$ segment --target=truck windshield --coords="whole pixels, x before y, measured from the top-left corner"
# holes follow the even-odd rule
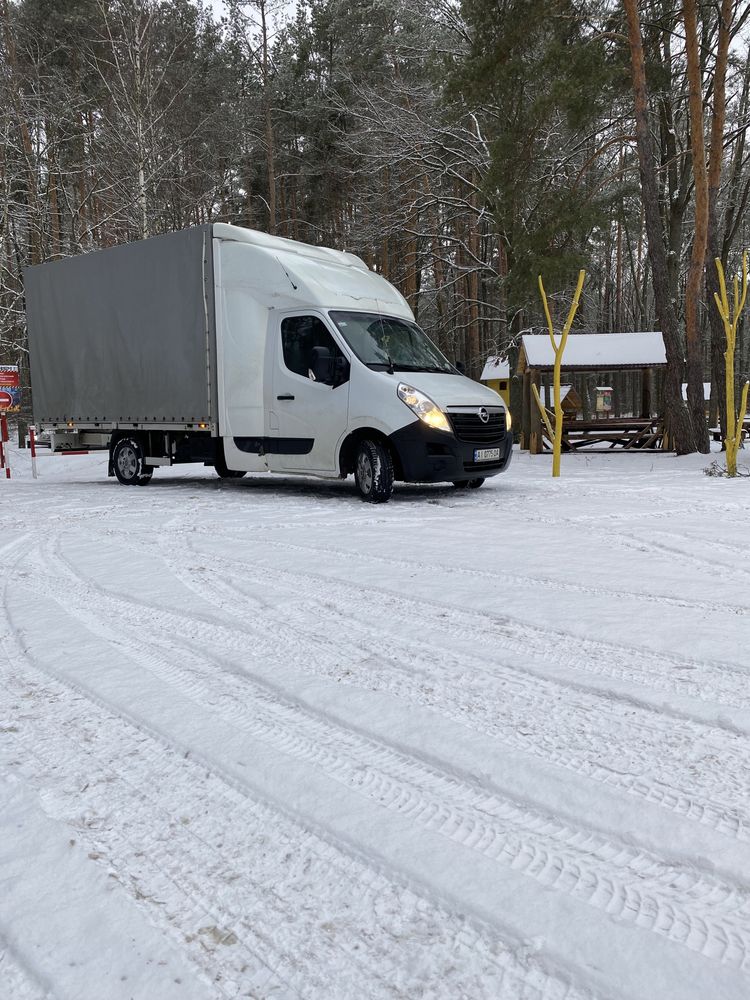
[[[330,314],[340,332],[360,360],[369,367],[375,369],[436,372],[456,374],[456,370],[441,353],[417,324],[401,319],[377,314],[353,311],[332,311]]]

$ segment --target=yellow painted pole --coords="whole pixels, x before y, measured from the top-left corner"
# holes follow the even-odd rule
[[[724,356],[725,362],[726,415],[727,431],[725,441],[727,460],[727,473],[731,478],[736,476],[737,455],[741,441],[748,394],[748,382],[743,388],[739,419],[735,407],[735,353],[737,326],[747,298],[748,288],[748,255],[746,250],[742,258],[742,286],[736,274],[733,280],[733,315],[731,311],[722,262],[719,258],[714,259],[719,278],[720,294],[714,293],[715,302],[723,322],[727,344]]]
[[[554,356],[553,388],[554,396],[555,423],[553,445],[553,461],[552,474],[554,478],[560,476],[563,418],[560,383],[561,379],[561,367],[563,355],[571,327],[579,306],[581,294],[586,275],[585,270],[580,270],[575,294],[559,342],[555,339],[553,323],[543,282],[542,276],[539,275],[538,282]]]

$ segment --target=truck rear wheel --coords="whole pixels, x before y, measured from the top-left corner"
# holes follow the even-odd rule
[[[112,464],[116,478],[122,485],[146,485],[150,482],[154,469],[144,464],[144,456],[142,446],[136,438],[126,437],[117,441],[112,452]]]
[[[360,442],[357,451],[355,465],[355,481],[361,497],[367,502],[376,503],[386,502],[390,499],[393,489],[394,473],[392,456],[386,445],[377,440],[365,439]]]

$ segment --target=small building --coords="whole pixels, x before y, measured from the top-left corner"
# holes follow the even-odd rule
[[[491,356],[487,359],[480,377],[480,381],[486,384],[500,395],[508,407],[510,407],[510,377],[509,362],[498,356]]]

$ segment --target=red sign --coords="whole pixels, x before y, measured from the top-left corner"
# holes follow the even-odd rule
[[[20,412],[21,396],[19,370],[18,366],[10,365],[0,365],[0,410],[6,413],[11,412]]]

